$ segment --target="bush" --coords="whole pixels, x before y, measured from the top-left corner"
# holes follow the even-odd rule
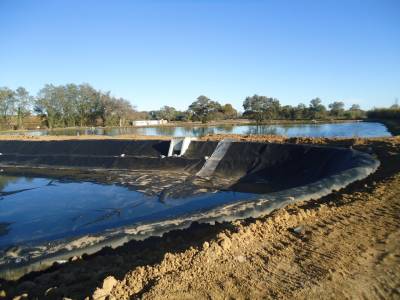
[[[382,108],[378,109],[375,109],[367,112],[367,117],[371,119],[396,119],[400,120],[400,108]]]

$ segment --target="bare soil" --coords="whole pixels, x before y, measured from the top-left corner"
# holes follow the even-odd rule
[[[16,282],[1,282],[0,295],[11,299],[24,294],[30,299],[61,299],[65,297],[73,299],[262,299],[268,298],[299,299],[400,299],[400,137],[368,139],[333,139],[291,138],[264,136],[233,137],[243,140],[270,142],[313,143],[350,147],[375,154],[382,163],[378,171],[363,181],[354,183],[342,190],[320,199],[292,205],[261,218],[212,225],[204,224],[193,224],[189,229],[170,232],[159,238],[151,238],[141,242],[133,241],[117,249],[104,249],[95,255],[72,258],[70,262],[55,266],[44,272],[29,274]],[[210,136],[203,139],[220,139],[227,136]]]

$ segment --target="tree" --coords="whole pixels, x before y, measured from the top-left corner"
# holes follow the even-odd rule
[[[94,112],[93,108],[97,100],[98,92],[92,87],[88,84],[82,84],[78,86],[79,91],[76,98],[75,105],[76,105],[78,121],[80,126],[86,125],[91,118]]]
[[[146,111],[137,111],[135,107],[133,105],[132,108],[133,110],[129,115],[130,120],[148,120],[150,117],[148,112]]]
[[[98,124],[114,126],[124,126],[128,124],[128,120],[136,118],[137,112],[127,99],[111,97],[110,92],[102,92],[95,89],[88,84],[79,84],[81,85],[70,84],[57,86],[51,85],[47,85],[39,91],[38,95],[35,102],[35,110],[43,119],[49,128],[53,128],[59,126],[94,126]]]
[[[322,102],[320,98],[315,98],[310,101],[309,112],[309,117],[312,119],[322,119],[326,117],[326,109],[324,105],[322,105]]]
[[[352,119],[357,119],[365,117],[365,112],[359,107],[361,106],[357,104],[353,104],[350,108],[345,114],[346,117]]]
[[[39,92],[37,98],[35,102],[35,110],[42,118],[50,129],[54,128],[59,124],[59,120],[61,116],[61,109],[59,99],[56,94],[57,89],[54,85],[50,84],[46,84]]]
[[[62,111],[61,118],[62,116],[62,122],[65,126],[70,127],[79,125],[78,110],[78,99],[80,91],[78,86],[75,84],[66,84],[68,85],[58,87],[59,91],[60,99],[59,97],[60,104]]]
[[[120,126],[120,127],[128,125],[129,118],[136,112],[134,108],[129,101],[123,98],[117,98],[111,97],[107,103],[106,112],[107,115],[106,120],[106,125],[113,126]]]
[[[344,113],[344,103],[339,101],[335,101],[328,106],[330,110],[330,115],[337,118],[342,117]]]
[[[107,92],[99,93],[99,97],[94,105],[94,112],[95,118],[101,120],[101,124],[104,126],[108,123],[109,111],[110,104],[111,100],[110,92],[108,90]]]
[[[33,105],[33,97],[29,95],[29,93],[25,88],[21,87],[20,87],[16,89],[15,94],[15,107],[17,119],[17,125],[18,129],[23,128],[23,122],[24,118],[28,116],[30,114],[32,103]]]
[[[309,113],[307,108],[305,104],[301,103],[294,108],[294,119],[298,120],[301,119],[305,119],[307,118]]]
[[[187,110],[185,111],[177,111],[176,116],[176,120],[179,121],[183,121],[185,122],[190,120],[192,116],[190,112]]]
[[[258,122],[260,122],[266,119],[272,119],[277,117],[280,109],[280,104],[278,99],[261,96],[255,94],[255,95],[246,98],[243,104],[245,110],[245,114],[253,118]]]
[[[10,117],[13,113],[14,112],[15,98],[15,92],[7,87],[2,87],[4,88],[0,88],[0,113],[2,121],[2,125],[6,125],[7,126],[9,125]]]
[[[279,118],[282,119],[291,120],[295,119],[295,108],[294,108],[290,105],[285,105],[280,108],[279,114]]]
[[[53,91],[55,100],[57,103],[57,109],[59,110],[57,114],[57,125],[55,126],[60,126],[64,127],[66,126],[74,126],[75,124],[75,119],[73,119],[73,124],[69,125],[66,119],[69,117],[70,113],[68,110],[68,106],[72,107],[75,110],[76,106],[72,103],[68,102],[67,93],[65,86],[59,85],[61,86],[55,86]],[[75,117],[75,111],[73,113],[73,117]]]
[[[189,107],[189,110],[192,114],[192,119],[196,120],[200,120],[202,123],[206,123],[210,118],[211,114],[219,111],[221,107],[221,106],[218,102],[210,100],[210,99],[203,95],[202,95],[198,97],[196,101],[192,103]]]
[[[226,104],[221,107],[221,111],[223,115],[224,119],[232,119],[237,118],[238,113],[236,109],[230,104],[228,104],[230,103]]]
[[[156,113],[157,119],[164,119],[168,121],[169,123],[172,119],[173,120],[176,118],[177,112],[175,108],[173,107],[167,106],[163,106],[158,113],[157,115]]]

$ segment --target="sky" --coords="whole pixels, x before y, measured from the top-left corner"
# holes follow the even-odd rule
[[[176,1],[160,0],[156,1],[46,0],[0,0],[0,85],[12,88],[23,86],[35,95],[45,84],[88,83],[97,89],[111,92],[114,96],[126,98],[140,110],[154,110],[166,105],[185,110],[200,94],[223,103],[231,103],[240,111],[245,97],[257,94],[279,99],[282,104],[296,105],[301,102],[308,104],[312,98],[320,97],[325,105],[335,101],[343,101],[346,105],[359,104],[364,108],[391,106],[400,95],[400,0],[337,0],[223,1],[218,0]]]

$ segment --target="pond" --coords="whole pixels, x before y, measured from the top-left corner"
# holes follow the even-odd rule
[[[195,223],[209,223],[229,221],[265,215],[271,211],[297,201],[317,199],[343,187],[356,180],[361,180],[376,170],[380,163],[371,156],[349,148],[321,147],[305,145],[289,144],[192,141],[186,156],[177,157],[160,155],[161,146],[170,142],[161,140],[141,140],[135,141],[115,139],[101,141],[91,140],[52,141],[43,143],[39,141],[1,141],[0,196],[0,279],[14,279],[33,270],[39,271],[55,263],[63,263],[74,256],[94,253],[106,247],[117,247],[132,240],[140,240],[161,235],[172,230],[187,228]],[[205,159],[211,155],[214,159]]]
[[[208,193],[180,198],[168,198],[160,200],[158,196],[149,196],[145,194],[119,185],[67,180],[59,180],[48,178],[20,177],[0,175],[0,249],[9,246],[23,243],[48,241],[92,233],[102,232],[107,229],[167,219],[205,210],[218,206],[239,201],[250,194],[227,191],[225,192]]]
[[[247,135],[251,134],[256,135],[282,135],[290,137],[300,136],[307,137],[379,137],[392,136],[384,124],[376,122],[347,122],[343,123],[290,124],[256,125],[229,125],[207,126],[170,126],[148,127],[99,128],[73,129],[38,130],[20,132],[3,132],[0,134],[41,135],[107,135],[111,136],[129,134],[155,136],[192,136],[196,137],[211,134],[242,134]]]

